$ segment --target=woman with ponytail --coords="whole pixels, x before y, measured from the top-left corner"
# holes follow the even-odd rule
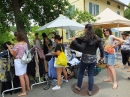
[[[65,66],[61,66],[56,64],[55,62],[54,64],[55,69],[56,67],[57,79],[57,85],[51,89],[53,90],[57,90],[61,88],[60,86],[62,78],[61,77],[62,71],[63,73],[65,78],[66,79],[62,81],[68,82],[66,68],[65,70]],[[63,50],[64,52],[65,48],[64,46],[61,42],[62,37],[59,36],[61,35],[56,35],[54,38],[55,43],[56,41],[56,47],[54,52],[51,53],[55,56],[55,61],[58,56],[58,54],[59,56],[62,51]]]

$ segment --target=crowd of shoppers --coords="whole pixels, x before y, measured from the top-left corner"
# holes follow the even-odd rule
[[[104,44],[103,44],[101,39],[96,35],[93,29],[91,24],[86,24],[84,30],[84,36],[80,37],[81,41],[81,43],[78,43],[74,36],[73,38],[72,36],[72,42],[75,47],[79,49],[83,53],[81,58],[79,74],[78,75],[77,85],[75,87],[79,92],[81,89],[85,69],[88,68],[88,95],[92,95],[93,88],[94,82],[94,67],[96,66],[97,58],[96,52],[99,47],[100,53],[100,60],[104,61],[104,62],[107,66],[107,72],[108,76],[105,80],[104,78],[104,82],[112,82],[113,80],[113,84],[112,88],[117,90],[118,86],[118,85],[116,77],[116,72],[114,68],[115,54],[115,47],[120,46],[121,46],[122,62],[123,63],[122,70],[126,68],[126,63],[128,63],[129,69],[128,67],[128,72],[130,72],[130,38],[128,33],[123,31],[122,36],[123,39],[117,37],[113,35],[110,28],[104,28],[103,31],[104,36],[105,40]],[[17,96],[23,96],[27,95],[26,90],[30,90],[28,74],[27,76],[26,72],[27,64],[25,64],[21,63],[21,59],[23,55],[25,50],[28,49],[27,43],[25,42],[25,38],[23,33],[21,32],[17,32],[14,34],[18,42],[15,44],[13,49],[11,49],[10,45],[7,44],[7,46],[10,52],[14,57],[15,58],[14,62],[15,68],[15,75],[18,76],[19,76],[20,82],[22,88],[22,92]],[[52,34],[52,39],[49,39],[46,33],[42,33],[43,41],[43,45],[42,47],[42,43],[38,36],[38,33],[35,34],[34,45],[42,49],[43,49],[44,54],[48,54],[50,51],[52,55],[55,56],[55,60],[57,59],[58,55],[60,55],[61,52],[65,50],[65,48],[63,44],[61,43],[62,37],[61,37],[54,32]],[[65,78],[64,81],[67,82],[68,82],[67,73],[65,68],[67,67],[63,66],[60,66],[56,64],[56,61],[54,64],[55,69],[56,67],[57,81],[57,85],[51,89],[53,90],[57,90],[61,88],[60,86],[62,78],[61,75],[63,73]],[[118,43],[114,43],[118,41]],[[130,77],[127,78],[130,79]]]

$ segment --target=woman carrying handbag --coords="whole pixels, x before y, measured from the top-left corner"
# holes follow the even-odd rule
[[[21,57],[22,58],[25,51],[28,47],[27,48],[27,43],[23,40],[25,40],[25,37],[23,33],[21,32],[15,32],[14,37],[15,35],[16,39],[18,42],[15,44],[13,49],[11,49],[10,45],[7,44],[8,49],[15,59],[14,61],[15,71],[15,75],[19,77],[20,83],[22,88],[22,92],[19,94],[17,95],[20,96],[26,96],[27,92],[26,94],[26,90],[30,90],[29,81],[28,75],[26,74],[27,64],[23,64],[21,61]]]
[[[65,49],[63,44],[61,42],[62,37],[61,37],[58,35],[57,34],[54,38],[54,40],[56,43],[57,44],[54,52],[50,52],[55,56],[55,60],[54,67],[56,68],[57,78],[57,85],[51,89],[53,90],[57,90],[61,88],[60,86],[62,78],[61,77],[62,72],[63,72],[65,79],[65,80],[63,81],[68,82],[66,69],[64,68],[67,66],[63,66],[56,64],[57,62],[56,61],[58,57],[60,54],[61,52],[62,54],[62,49],[64,52],[64,48]],[[67,65],[67,64],[66,63],[66,65]]]

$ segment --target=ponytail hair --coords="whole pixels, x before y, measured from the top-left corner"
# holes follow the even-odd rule
[[[90,30],[92,29],[92,25],[90,24],[86,24],[85,27],[85,29]]]
[[[53,38],[59,40],[60,42],[62,38],[63,40],[63,37],[59,35],[57,35]]]

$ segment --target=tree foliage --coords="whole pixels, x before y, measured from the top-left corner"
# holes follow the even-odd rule
[[[128,4],[129,8],[126,8],[126,11],[125,9],[124,14],[125,18],[130,19],[130,4],[129,2],[129,6]]]
[[[14,43],[14,34],[13,36],[10,32],[6,31],[5,33],[0,33],[0,48],[4,47],[3,46],[3,42],[4,43],[8,41],[11,41],[9,42]]]
[[[69,2],[66,0],[0,0],[0,28],[1,32],[7,31],[5,30],[10,28],[8,26],[16,24],[17,30],[21,29],[21,28],[19,28],[21,25],[24,26],[22,29],[26,28],[26,32],[29,28],[30,30],[30,21],[28,21],[32,19],[35,23],[36,21],[40,26],[53,20],[59,16],[59,14],[63,14],[65,12],[67,7],[65,6],[69,6]]]
[[[98,37],[103,38],[103,34],[102,29],[98,28],[94,28],[95,33]]]

